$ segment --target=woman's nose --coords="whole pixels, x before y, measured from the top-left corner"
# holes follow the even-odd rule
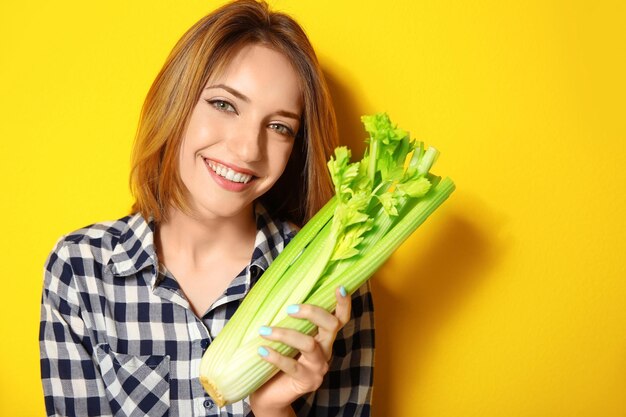
[[[235,133],[229,142],[230,151],[234,154],[243,162],[255,162],[261,160],[263,153],[263,144],[265,139],[263,135],[263,130],[257,127],[248,127],[240,131]]]

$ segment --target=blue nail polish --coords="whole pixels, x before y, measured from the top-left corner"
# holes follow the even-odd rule
[[[261,326],[259,329],[259,334],[263,336],[268,336],[272,334],[272,330],[271,327],[265,326]]]
[[[339,290],[341,295],[343,296],[341,297],[345,297],[347,296],[347,292],[344,286],[341,286]]]
[[[260,356],[265,357],[267,357],[269,355],[269,351],[264,347],[262,346],[258,348],[258,352]]]
[[[287,307],[287,313],[290,314],[295,314],[299,312],[300,310],[300,306],[298,305],[291,305]]]

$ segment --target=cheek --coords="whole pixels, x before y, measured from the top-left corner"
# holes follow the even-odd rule
[[[178,174],[184,185],[189,189],[192,182],[193,177],[193,173],[191,171],[190,167],[191,163],[188,163],[188,158],[185,153],[184,148],[184,143],[181,147],[181,152],[179,153],[178,164]]]
[[[196,105],[196,106],[192,112],[183,139],[183,143],[186,143],[186,153],[182,154],[188,156],[190,152],[194,152],[198,150],[199,147],[207,146],[212,138],[217,136],[221,133],[219,119],[214,116],[204,108],[201,102]]]
[[[273,154],[276,156],[276,160],[271,162],[276,168],[277,173],[282,174],[286,167],[292,152],[293,152],[293,143],[288,144],[284,144],[279,148],[273,150]],[[272,150],[269,151],[272,152]]]
[[[178,156],[178,170],[181,178],[185,179],[189,177],[194,156],[192,135],[190,130],[187,130],[181,142],[179,151]]]

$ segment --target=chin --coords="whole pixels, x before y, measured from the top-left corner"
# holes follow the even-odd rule
[[[245,213],[252,213],[253,205],[253,201],[246,204],[229,204],[225,202],[224,204],[218,204],[204,205],[194,210],[198,218],[210,220],[218,218],[228,219],[229,218],[234,218]]]

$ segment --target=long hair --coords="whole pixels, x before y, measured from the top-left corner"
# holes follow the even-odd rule
[[[271,11],[265,1],[239,0],[223,6],[201,19],[188,30],[176,44],[149,90],[141,112],[132,155],[130,185],[135,201],[132,208],[133,213],[140,212],[145,218],[152,217],[156,222],[167,221],[167,209],[172,206],[188,213],[190,209],[186,196],[186,189],[179,175],[179,154],[186,127],[203,88],[211,77],[223,71],[234,56],[242,47],[251,44],[260,44],[271,48],[282,54],[291,62],[301,81],[304,107],[297,139],[283,174],[270,190],[259,199],[272,215],[301,226],[317,212],[332,195],[332,185],[326,166],[327,160],[338,141],[336,119],[327,85],[315,53],[303,29],[289,16],[283,13]]]

